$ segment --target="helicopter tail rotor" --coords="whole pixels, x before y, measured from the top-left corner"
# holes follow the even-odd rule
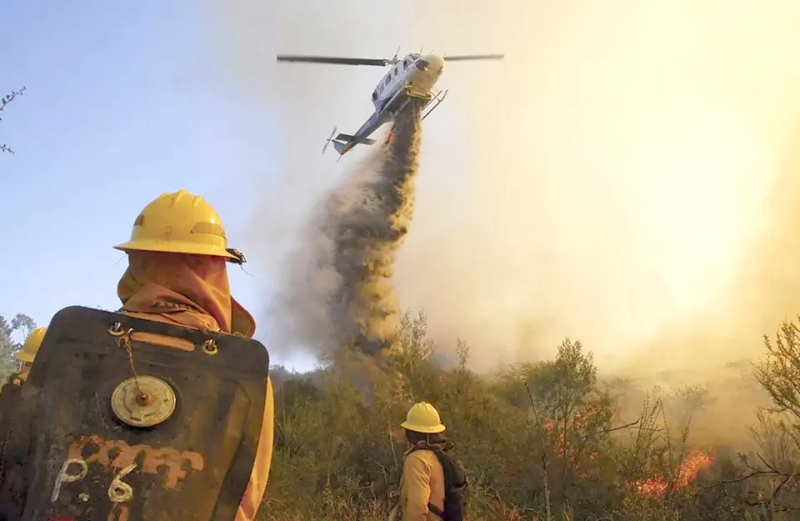
[[[322,150],[323,155],[324,154],[328,146],[333,140],[334,135],[336,134],[337,128],[335,126],[329,138],[327,139],[325,144]]]

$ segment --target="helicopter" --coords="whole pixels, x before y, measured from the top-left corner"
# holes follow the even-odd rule
[[[504,58],[504,54],[493,54],[444,56],[431,53],[425,55],[421,53],[411,53],[400,59],[396,54],[392,59],[377,59],[292,55],[277,55],[277,62],[299,62],[344,65],[357,65],[383,67],[392,66],[380,80],[370,96],[375,111],[354,134],[337,133],[336,127],[326,141],[322,151],[324,153],[331,142],[341,157],[359,144],[372,145],[377,141],[369,137],[384,124],[391,121],[408,106],[411,101],[419,100],[423,114],[423,120],[439,106],[449,91],[439,91],[436,85],[444,70],[445,61],[498,60]],[[389,143],[393,137],[394,124],[385,142]]]

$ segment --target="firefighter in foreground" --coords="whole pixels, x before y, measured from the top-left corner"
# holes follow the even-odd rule
[[[449,454],[453,446],[442,434],[446,428],[442,423],[438,411],[428,402],[421,402],[414,405],[408,412],[406,421],[401,424],[405,431],[407,440],[412,447],[405,453],[401,480],[400,503],[403,521],[462,520],[465,514],[468,491],[463,465]]]
[[[127,253],[129,265],[118,284],[118,295],[122,303],[122,312],[131,316],[209,331],[218,331],[251,338],[255,330],[255,320],[230,294],[226,262],[243,263],[244,257],[235,250],[228,249],[224,229],[216,212],[202,197],[193,195],[183,189],[175,193],[163,194],[145,207],[135,221],[130,241],[114,247]],[[268,380],[263,425],[251,477],[235,517],[236,521],[254,521],[265,491],[272,456],[274,403],[271,381]]]

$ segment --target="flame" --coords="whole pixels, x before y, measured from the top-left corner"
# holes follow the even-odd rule
[[[559,457],[566,461],[568,467],[577,472],[579,478],[584,479],[588,477],[586,470],[583,466],[585,462],[594,460],[600,454],[595,450],[586,450],[582,448],[577,449],[567,437],[567,432],[585,432],[591,423],[601,411],[596,405],[592,404],[583,411],[575,412],[567,421],[567,429],[560,429],[561,422],[551,418],[545,418],[543,424],[548,434],[557,436],[557,448]]]
[[[691,480],[695,478],[700,471],[711,466],[715,460],[715,456],[713,452],[705,452],[699,449],[694,449],[691,453],[686,456],[680,464],[676,467],[672,473],[673,480],[671,482],[663,476],[655,476],[643,481],[638,481],[633,485],[641,494],[656,498],[663,497],[670,488],[681,488],[687,486]]]

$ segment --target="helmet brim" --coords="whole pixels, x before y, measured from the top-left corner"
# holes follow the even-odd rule
[[[213,246],[182,241],[150,240],[132,240],[113,247],[122,251],[147,251],[169,253],[180,253],[196,255],[214,256],[221,257],[228,259],[239,260],[236,256],[227,251],[226,249]]]
[[[24,363],[31,363],[33,362],[35,358],[32,354],[21,351],[16,354],[16,359]]]
[[[426,434],[435,434],[443,432],[447,429],[442,423],[436,426],[422,426],[411,424],[406,421],[401,424],[401,427],[407,430],[419,433]]]

